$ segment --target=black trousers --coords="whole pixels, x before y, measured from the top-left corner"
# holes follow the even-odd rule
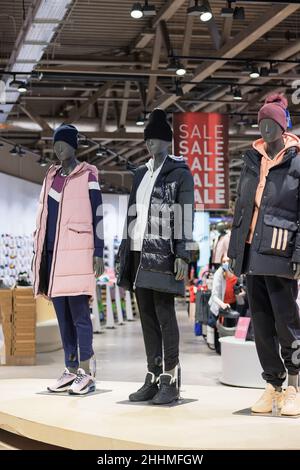
[[[253,325],[256,346],[260,362],[263,369],[262,378],[274,386],[281,386],[286,376],[286,368],[290,375],[295,375],[299,373],[300,366],[299,361],[299,346],[296,342],[300,340],[300,322],[298,306],[296,302],[298,291],[298,286],[296,280],[273,276],[253,275],[246,275],[246,282],[248,293],[248,298]],[[279,345],[281,350],[282,360],[279,353]]]
[[[164,371],[173,369],[179,363],[179,331],[175,311],[174,294],[166,293],[144,288],[137,288],[135,292],[140,315],[147,360],[148,370],[157,376],[163,372],[162,367],[162,358],[164,359]],[[133,268],[132,273],[134,279],[140,262],[140,252],[131,252],[131,256]]]

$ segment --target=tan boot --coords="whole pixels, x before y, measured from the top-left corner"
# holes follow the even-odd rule
[[[291,386],[288,386],[285,392],[284,397],[283,405],[281,410],[281,414],[283,415],[290,416],[295,416],[300,415],[300,398],[295,387]]]
[[[251,411],[255,413],[268,413],[272,412],[272,401],[275,397],[278,401],[278,409],[281,409],[283,402],[283,392],[279,392],[275,390],[275,389],[271,384],[267,383],[266,388],[262,395],[256,403],[252,406]]]

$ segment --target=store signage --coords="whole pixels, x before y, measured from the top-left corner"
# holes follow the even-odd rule
[[[245,341],[247,336],[248,331],[251,319],[248,317],[239,317],[237,327],[235,333],[235,338],[238,339]]]
[[[175,155],[183,155],[186,159],[191,169],[194,179],[196,208],[204,210],[213,210],[228,209],[229,205],[228,162],[228,116],[217,113],[188,112],[184,113],[178,112],[173,114],[174,142],[174,151]]]

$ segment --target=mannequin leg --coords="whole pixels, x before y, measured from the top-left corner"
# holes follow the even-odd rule
[[[76,329],[78,339],[80,358],[80,367],[84,369],[86,373],[90,374],[89,365],[89,360],[94,354],[92,345],[93,341],[93,331],[92,324],[90,316],[90,311],[89,307],[88,296],[84,295],[80,295],[78,296],[71,296],[67,297],[70,310],[72,317],[73,323]]]
[[[53,303],[56,313],[63,345],[65,356],[65,363],[70,372],[76,373],[79,364],[78,359],[78,345],[77,334],[75,326],[74,326],[68,302],[67,297],[56,297],[52,299]]]
[[[66,297],[56,297],[51,299],[55,309],[60,331],[63,346],[65,355],[65,364],[71,373],[76,373],[79,364],[78,359],[78,346],[76,329],[75,329],[72,318],[68,303]],[[49,283],[53,255],[53,251],[47,251],[47,260],[48,282]]]
[[[179,332],[174,303],[174,295],[153,290],[155,310],[162,333],[163,346],[164,352],[164,372],[174,375],[176,367],[179,361]]]
[[[276,330],[274,314],[268,291],[266,284],[266,277],[262,276],[246,275],[246,281],[248,293],[248,298],[254,331],[256,347],[261,365],[263,369],[262,378],[275,387],[281,387],[286,375],[285,367],[280,357],[279,350],[279,343]]]
[[[275,325],[281,348],[281,353],[287,370],[289,375],[289,384],[297,388],[298,386],[298,375],[300,366],[298,350],[300,342],[300,321],[298,305],[296,301],[298,293],[298,284],[296,280],[270,276],[266,278],[266,283],[275,318]]]
[[[148,371],[153,373],[156,377],[160,375],[162,371],[162,335],[160,326],[155,311],[155,307],[153,295],[153,291],[148,289],[138,288],[135,291],[139,310],[147,359]]]

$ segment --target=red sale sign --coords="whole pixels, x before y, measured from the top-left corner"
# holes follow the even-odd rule
[[[228,116],[217,113],[188,112],[184,113],[173,113],[174,145],[174,151],[175,155],[183,155],[186,159],[190,167],[194,178],[195,192],[195,204],[205,210],[213,210],[228,209],[229,205],[229,186],[228,181],[229,177],[228,168]]]

